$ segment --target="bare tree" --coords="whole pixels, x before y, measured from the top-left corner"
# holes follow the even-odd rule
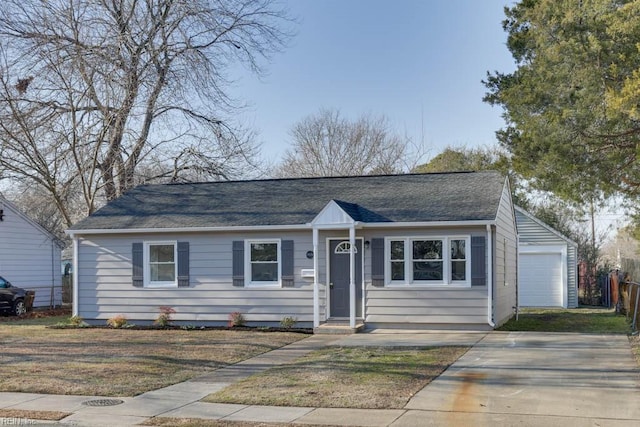
[[[140,165],[155,173],[142,179],[182,180],[195,176],[208,179],[224,179],[239,176],[255,161],[257,152],[251,133],[234,122],[232,113],[241,106],[228,95],[230,65],[241,63],[258,74],[262,72],[262,62],[283,47],[291,34],[284,28],[291,22],[272,0],[4,0],[0,5],[0,177],[44,188],[60,211],[66,225],[95,210],[102,201],[114,199],[141,180],[138,173]],[[80,197],[81,211],[69,209],[69,200]]]
[[[420,156],[411,150],[413,147],[409,138],[400,136],[393,132],[387,118],[383,116],[362,115],[356,121],[351,121],[341,116],[337,109],[322,109],[316,114],[308,116],[292,127],[291,134],[293,140],[291,148],[285,152],[283,160],[275,169],[275,176],[285,177],[340,176],[400,173],[411,169],[410,161],[415,163]]]

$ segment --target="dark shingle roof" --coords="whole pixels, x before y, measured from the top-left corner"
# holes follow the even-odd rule
[[[327,203],[334,199],[354,220],[365,222],[410,222],[495,220],[505,179],[497,172],[474,172],[346,177],[285,179],[175,184],[147,185],[136,187],[72,227],[71,230],[212,227],[307,224],[312,221]]]

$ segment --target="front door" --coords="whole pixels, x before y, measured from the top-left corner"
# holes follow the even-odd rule
[[[350,317],[350,292],[349,288],[350,274],[350,245],[349,240],[330,240],[329,248],[330,254],[330,273],[329,277],[330,287],[330,317]],[[356,240],[355,268],[356,306],[356,317],[362,317],[362,265],[363,253],[361,240]]]

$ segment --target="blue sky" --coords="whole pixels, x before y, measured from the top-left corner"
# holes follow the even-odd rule
[[[511,71],[515,67],[505,44],[506,36],[501,27],[504,6],[513,2],[502,0],[287,0],[292,15],[298,18],[297,34],[283,52],[276,55],[267,67],[267,75],[259,79],[248,72],[238,75],[232,95],[250,106],[240,118],[248,125],[257,129],[265,158],[276,161],[291,144],[289,130],[298,121],[322,108],[338,108],[347,118],[355,118],[364,113],[385,114],[397,132],[408,136],[428,150],[427,158],[435,155],[448,146],[471,146],[492,145],[496,142],[494,132],[503,125],[501,111],[482,102],[485,89],[481,82],[488,70]]]

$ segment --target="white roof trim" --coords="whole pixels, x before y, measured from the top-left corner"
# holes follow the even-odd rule
[[[72,237],[86,235],[127,234],[175,233],[208,232],[231,232],[254,231],[303,231],[310,230],[314,227],[310,224],[282,225],[248,226],[202,227],[143,228],[121,229],[98,229],[66,230],[66,233]],[[391,222],[369,223],[355,222],[352,224],[334,224],[323,226],[316,226],[317,229],[340,229],[353,226],[358,229],[365,228],[372,228],[376,229],[385,228],[394,228],[455,227],[495,225],[495,221],[479,220],[474,221],[444,221],[422,222]]]
[[[342,226],[351,226],[357,222],[337,204],[335,200],[330,200],[316,217],[312,220],[310,224],[312,227],[319,228]]]
[[[440,221],[418,222],[389,222],[367,223],[360,223],[363,228],[404,228],[427,227],[451,227],[474,226],[496,225],[496,220],[469,220],[467,221]]]
[[[522,214],[558,237],[564,240],[573,246],[577,247],[578,244],[550,226],[534,216],[522,208],[514,204],[514,209],[518,212]],[[516,220],[517,223],[517,217]]]
[[[142,228],[120,229],[96,229],[66,230],[65,232],[72,237],[82,235],[107,234],[137,234],[160,233],[173,233],[196,232],[223,232],[246,231],[281,230],[310,230],[309,224],[297,224],[295,225],[274,225],[252,226],[230,226],[208,227],[182,227],[160,228]]]

